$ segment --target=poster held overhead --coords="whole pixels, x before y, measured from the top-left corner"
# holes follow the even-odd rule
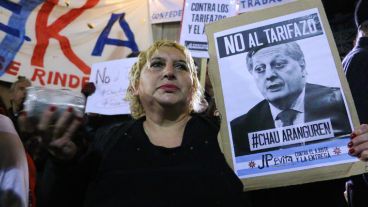
[[[320,0],[291,2],[287,4],[237,16],[207,25],[206,32],[209,42],[210,65],[214,86],[216,101],[223,118],[221,134],[225,155],[237,174],[243,181],[247,190],[275,187],[319,181],[350,176],[364,172],[363,164],[349,155],[347,145],[351,131],[359,122],[328,22]]]

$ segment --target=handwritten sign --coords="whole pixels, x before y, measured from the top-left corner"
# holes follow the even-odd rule
[[[87,113],[95,113],[107,115],[130,114],[129,103],[124,100],[124,99],[129,82],[129,72],[132,66],[137,60],[137,58],[129,58],[127,59],[123,59],[104,62],[96,63],[92,65],[92,71],[90,77],[90,82],[94,83],[96,87],[96,91],[92,95],[88,97],[87,101],[86,110]]]

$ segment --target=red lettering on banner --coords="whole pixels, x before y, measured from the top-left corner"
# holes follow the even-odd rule
[[[8,66],[7,70],[4,72],[10,75],[17,76],[18,73],[20,68],[21,63],[20,62],[12,61]]]
[[[18,74],[20,67],[21,63],[19,62],[14,61],[10,62],[10,63],[5,71],[5,73],[11,75],[16,76]],[[2,56],[0,56],[0,71],[4,69],[3,67],[4,67],[5,58]]]
[[[31,79],[32,82],[36,82],[34,81],[39,80],[40,84],[43,86],[45,86],[45,82],[43,78],[44,77],[46,73],[45,71],[41,69],[35,68],[34,73]]]
[[[82,77],[81,85],[82,87],[88,82],[89,82],[90,77],[89,76],[86,76]]]
[[[58,40],[64,55],[74,64],[85,74],[90,74],[90,67],[85,63],[75,54],[71,48],[71,45],[67,37],[64,36],[58,33],[84,12],[84,10],[94,7],[100,0],[89,0],[80,8],[71,10],[67,13],[63,15],[50,25],[47,25],[50,14],[52,10],[57,4],[59,0],[49,0],[45,1],[37,15],[36,22],[36,36],[37,42],[32,55],[31,64],[37,66],[44,67],[44,58],[46,51],[49,44],[49,39],[54,38]]]
[[[67,74],[61,74],[61,73],[56,71],[55,73],[55,77],[53,83],[53,85],[58,85],[60,79],[61,85],[61,86],[65,87],[66,85],[67,78]]]
[[[53,76],[53,71],[50,71],[49,74],[47,82],[47,84],[51,84]]]
[[[73,88],[77,88],[80,82],[80,80],[78,76],[74,75],[71,74],[69,80],[69,87]]]
[[[89,81],[89,76],[85,76],[81,77],[78,76],[73,74],[69,74],[61,73],[57,71],[49,71],[47,72],[43,69],[39,68],[35,68],[34,71],[33,75],[31,79],[32,82],[38,82],[43,86],[48,85],[52,85],[57,86],[61,88],[65,88],[76,89],[80,87],[80,88]]]

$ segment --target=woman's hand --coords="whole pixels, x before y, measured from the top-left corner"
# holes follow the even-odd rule
[[[44,111],[38,123],[32,123],[32,120],[27,117],[26,113],[21,113],[18,119],[19,129],[20,133],[26,136],[30,136],[34,139],[39,139],[46,147],[51,154],[57,158],[65,160],[72,159],[76,154],[78,150],[77,145],[71,140],[80,126],[82,122],[82,118],[74,116],[73,109],[74,108],[70,107],[66,110],[57,118],[55,118],[56,111],[57,111],[55,106],[51,106],[46,110]]]
[[[351,135],[351,140],[348,144],[349,152],[350,155],[358,157],[360,160],[364,161],[368,161],[368,125],[366,124],[362,124],[356,130],[355,129]]]

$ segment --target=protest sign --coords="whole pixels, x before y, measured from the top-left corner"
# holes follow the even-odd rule
[[[103,1],[97,0],[50,1],[38,0],[32,1],[0,1],[0,57],[0,80],[13,83],[19,75],[28,77],[34,86],[42,86],[50,88],[65,88],[78,91],[89,79],[92,63],[100,62],[127,57],[130,53],[146,49],[153,41],[148,12],[148,1],[122,0]]]
[[[217,0],[216,2],[205,0],[185,0],[184,7],[184,11],[182,23],[181,28],[180,39],[180,43],[185,46],[190,50],[193,57],[202,58],[208,58],[208,47],[207,38],[205,32],[205,26],[206,24],[220,20],[236,14],[236,2],[233,0]]]
[[[183,4],[184,0],[154,0],[149,0],[150,20],[151,24],[182,21],[181,20],[183,12]]]
[[[94,83],[96,89],[94,93],[88,97],[86,107],[86,112],[107,115],[130,114],[129,103],[124,100],[129,83],[129,72],[132,66],[137,60],[137,58],[128,58],[124,59],[102,62],[93,64],[90,78],[90,82]]]
[[[206,30],[209,40],[210,61],[209,72],[214,82],[216,102],[223,116],[223,121],[221,133],[223,148],[228,160],[233,166],[235,172],[242,180],[248,190],[297,184],[344,177],[364,172],[363,164],[353,157],[349,156],[347,147],[353,127],[359,124],[356,112],[333,38],[322,4],[319,0],[293,2],[280,6],[243,14],[208,25]]]

